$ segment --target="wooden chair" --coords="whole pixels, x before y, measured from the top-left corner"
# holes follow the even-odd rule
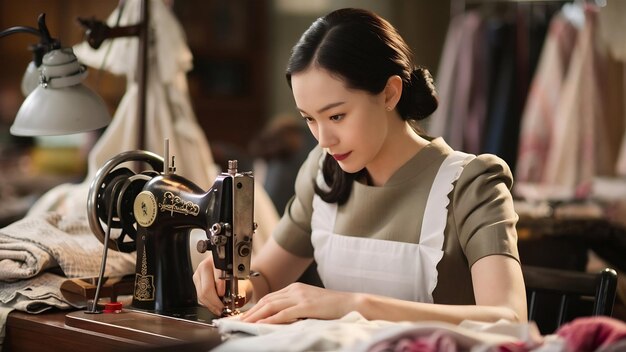
[[[528,321],[535,321],[542,334],[549,334],[554,332],[563,324],[581,316],[612,315],[617,285],[617,274],[614,269],[607,268],[598,273],[590,273],[524,265],[522,269],[526,287],[528,303]]]

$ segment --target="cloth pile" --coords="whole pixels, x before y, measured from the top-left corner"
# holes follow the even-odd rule
[[[395,322],[368,320],[357,312],[351,312],[337,320],[324,320],[308,319],[285,325],[254,323],[244,323],[233,317],[219,319],[214,322],[226,340],[213,351],[330,351],[397,352],[418,351],[422,352],[451,351],[496,352],[504,351],[527,352],[623,351],[626,346],[626,323],[613,318],[600,316],[578,318],[558,329],[554,334],[542,336],[534,323],[513,323],[502,320],[495,323],[486,323],[467,320],[457,325],[435,321],[413,322]]]
[[[44,215],[28,216],[0,230],[0,348],[4,335],[4,329],[8,313],[15,309],[31,313],[39,313],[54,308],[67,309],[72,307],[81,308],[65,299],[60,290],[61,285],[67,278],[90,277],[99,276],[103,246],[92,233],[85,219],[81,217],[65,216],[58,213],[50,212]],[[133,273],[135,269],[135,254],[108,251],[105,275],[118,276]]]

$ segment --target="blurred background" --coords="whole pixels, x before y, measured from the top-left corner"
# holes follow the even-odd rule
[[[222,166],[229,157],[236,156],[245,167],[250,167],[255,155],[251,150],[267,155],[262,150],[272,138],[255,141],[276,117],[282,116],[289,126],[301,123],[296,114],[291,94],[284,77],[284,69],[292,47],[306,28],[318,17],[338,7],[361,7],[373,10],[394,23],[414,49],[419,62],[435,72],[451,14],[450,2],[444,1],[418,1],[396,0],[384,1],[312,0],[165,0],[182,25],[193,57],[193,68],[187,75],[192,104],[199,124],[206,135],[215,161]],[[16,34],[0,39],[0,185],[0,199],[13,199],[10,205],[0,206],[0,224],[7,224],[21,215],[20,211],[37,196],[58,183],[81,180],[85,176],[87,165],[86,155],[101,132],[55,137],[16,137],[9,134],[9,129],[24,98],[20,90],[20,82],[32,55],[28,48],[37,42],[37,38],[28,34]],[[28,0],[22,1],[0,0],[0,30],[15,26],[37,27],[37,16],[44,12],[50,34],[65,46],[72,46],[85,40],[84,30],[76,18],[95,18],[104,22],[118,5],[119,0]],[[86,85],[96,91],[106,102],[112,117],[126,90],[126,77],[114,75],[102,69],[90,68]]]
[[[314,143],[297,112],[283,74],[292,46],[315,19],[342,6],[371,9],[390,21],[413,49],[417,63],[432,71],[440,97],[440,108],[424,124],[429,134],[444,137],[453,148],[473,153],[491,152],[503,158],[513,169],[516,181],[514,192],[520,217],[520,234],[524,236],[527,227],[538,233],[554,230],[554,224],[545,225],[534,220],[561,216],[578,220],[610,221],[610,231],[622,231],[626,218],[626,171],[625,114],[626,0],[448,0],[162,0],[180,23],[193,59],[186,76],[192,108],[198,123],[209,144],[213,161],[223,169],[228,159],[239,159],[241,169],[254,169],[280,214],[291,193],[296,170]],[[29,48],[38,41],[33,35],[17,34],[0,38],[0,227],[22,217],[34,201],[49,189],[61,183],[82,181],[87,173],[87,155],[104,130],[60,137],[14,137],[8,131],[24,98],[19,86],[32,54]],[[43,12],[51,35],[67,47],[83,42],[86,33],[77,21],[78,17],[105,21],[123,1],[113,0],[0,0],[0,30],[15,26],[37,27],[37,16]],[[100,67],[90,67],[86,84],[104,98],[112,117],[126,91],[127,77],[114,75]],[[559,241],[554,247],[576,246],[572,258],[555,258],[554,265],[584,268],[587,262],[588,237],[580,245],[580,236],[575,240]],[[603,248],[626,248],[626,235],[613,242],[595,241]],[[542,251],[525,251],[544,263],[551,257]],[[591,222],[591,230],[598,230],[597,223]],[[626,268],[620,259],[617,266]]]

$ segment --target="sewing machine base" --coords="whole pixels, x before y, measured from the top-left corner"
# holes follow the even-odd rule
[[[207,351],[221,343],[221,337],[216,328],[211,325],[198,320],[194,321],[182,318],[165,316],[158,314],[137,311],[125,308],[119,313],[88,314],[83,311],[76,311],[65,314],[65,326],[71,327],[75,331],[88,331],[92,340],[95,332],[102,336],[112,336],[117,341],[125,341],[135,346],[132,350],[154,346],[171,346],[173,350],[188,350],[175,348],[187,345],[197,345],[203,348],[188,349],[191,350]]]
[[[130,306],[124,309],[131,312],[135,312],[149,315],[160,316],[202,324],[213,327],[213,320],[219,318],[212,313],[206,308],[201,306],[184,308],[174,310],[166,312],[158,312],[150,311],[139,309]]]

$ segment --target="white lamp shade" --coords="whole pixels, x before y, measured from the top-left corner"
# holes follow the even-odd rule
[[[30,93],[20,108],[13,124],[10,129],[11,134],[19,136],[37,136],[70,134],[94,130],[108,125],[110,121],[110,115],[103,100],[93,92],[83,85],[78,85],[54,89],[45,88],[40,85]]]
[[[38,86],[39,82],[40,73],[34,61],[31,61],[28,66],[23,76],[21,84],[21,88],[22,92],[25,97],[27,96]]]
[[[44,56],[41,68],[41,77],[39,85],[28,95],[19,110],[13,124],[10,129],[11,134],[21,136],[38,136],[70,134],[94,130],[108,125],[111,119],[107,108],[103,100],[96,94],[81,83],[86,75],[84,67],[79,64],[71,48],[64,48],[49,52]]]

